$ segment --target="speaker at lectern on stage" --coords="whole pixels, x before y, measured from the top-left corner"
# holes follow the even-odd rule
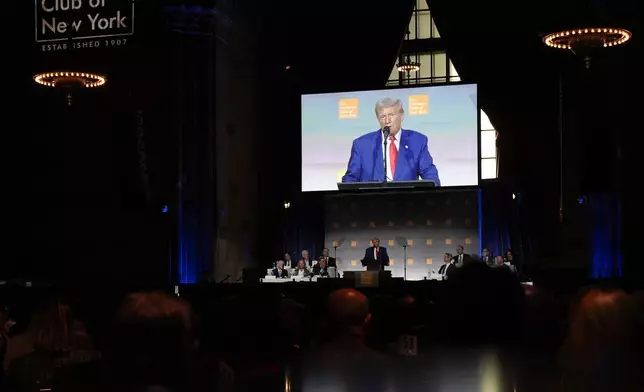
[[[384,267],[389,265],[390,261],[386,248],[379,246],[379,239],[375,238],[373,239],[372,246],[366,249],[364,258],[361,260],[362,266],[367,267],[367,271],[379,271],[385,268]]]

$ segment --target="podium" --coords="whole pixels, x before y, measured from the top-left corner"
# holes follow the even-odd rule
[[[373,259],[368,260],[362,259],[361,262],[362,266],[367,268],[367,271],[378,271],[382,269],[381,261]]]
[[[418,180],[414,181],[387,181],[361,182],[343,183],[341,182],[337,183],[339,191],[351,191],[374,190],[378,189],[382,190],[393,189],[391,190],[408,189],[424,189],[437,187],[436,186],[435,182],[430,180]]]
[[[391,271],[383,270],[376,271],[347,271],[343,273],[343,278],[347,280],[353,280],[356,288],[374,287],[378,287],[384,282],[389,282],[392,278]]]

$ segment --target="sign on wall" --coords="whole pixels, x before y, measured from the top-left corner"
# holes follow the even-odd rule
[[[43,52],[117,47],[127,44],[129,38],[134,34],[135,20],[134,22],[135,7],[134,0],[35,0],[35,39]]]

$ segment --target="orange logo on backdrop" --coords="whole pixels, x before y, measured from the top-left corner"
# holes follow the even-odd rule
[[[428,94],[422,94],[420,95],[410,95],[408,99],[408,115],[423,115],[428,114],[429,98]]]
[[[338,112],[339,119],[345,119],[358,118],[358,108],[359,100],[356,98],[351,98],[349,99],[340,99],[339,102],[339,114]]]

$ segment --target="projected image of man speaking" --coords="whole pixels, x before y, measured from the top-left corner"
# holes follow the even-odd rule
[[[413,130],[403,129],[404,109],[400,99],[385,98],[377,101],[375,107],[376,116],[380,125],[380,129],[361,136],[353,141],[351,152],[346,173],[342,178],[343,183],[385,181],[385,154],[387,158],[386,165],[386,181],[414,181],[420,179],[433,181],[438,187],[440,183],[438,171],[429,152],[427,136]]]

